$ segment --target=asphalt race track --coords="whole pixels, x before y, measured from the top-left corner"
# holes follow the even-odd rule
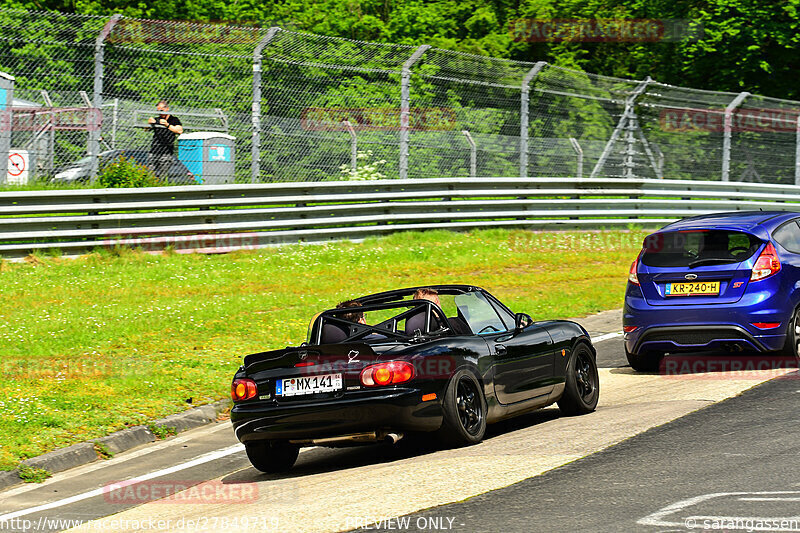
[[[417,531],[416,523],[424,524],[441,517],[454,518],[452,531],[490,531],[499,525],[508,532],[553,531],[729,531],[800,531],[800,480],[796,477],[800,463],[800,432],[797,428],[796,408],[800,395],[800,382],[797,371],[747,391],[740,396],[696,412],[632,438],[611,448],[512,486],[475,497],[465,502],[443,506],[403,518]]]
[[[626,367],[617,319],[610,315],[591,328],[601,368],[601,399],[597,412],[581,417],[561,417],[557,408],[549,408],[515,420],[491,426],[484,442],[469,448],[442,450],[423,442],[405,439],[398,444],[334,450],[318,448],[304,450],[291,473],[280,476],[262,474],[250,467],[241,446],[236,443],[228,423],[213,425],[55,476],[41,485],[25,485],[0,493],[0,531],[57,531],[76,526],[75,531],[338,531],[363,528],[391,531],[684,531],[705,526],[703,520],[763,517],[776,520],[800,516],[800,482],[793,480],[799,449],[795,419],[800,390],[796,371],[783,369],[736,375],[708,373],[677,376],[638,374]]]

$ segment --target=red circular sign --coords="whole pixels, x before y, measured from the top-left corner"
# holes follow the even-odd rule
[[[20,154],[16,153],[11,153],[9,156],[8,173],[12,176],[19,176],[24,172],[25,168],[25,159]]]

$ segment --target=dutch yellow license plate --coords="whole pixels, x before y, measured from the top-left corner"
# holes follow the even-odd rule
[[[720,281],[704,281],[702,282],[690,282],[666,283],[665,296],[691,296],[714,295],[718,295],[720,290]]]

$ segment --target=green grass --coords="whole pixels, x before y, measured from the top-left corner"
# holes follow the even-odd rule
[[[304,341],[309,320],[315,313],[345,299],[392,288],[441,283],[468,283],[483,286],[505,301],[514,311],[524,311],[539,319],[580,316],[621,306],[626,274],[645,234],[642,230],[597,232],[537,233],[518,230],[488,230],[466,233],[434,232],[398,234],[361,243],[339,242],[326,245],[296,245],[222,255],[146,254],[127,251],[93,254],[74,260],[36,255],[26,263],[0,262],[0,448],[0,470],[12,469],[23,459],[189,408],[188,397],[196,406],[228,396],[230,378],[247,353],[297,344]]]
[[[19,476],[25,483],[41,483],[53,475],[46,470],[25,465],[20,465],[18,471]]]

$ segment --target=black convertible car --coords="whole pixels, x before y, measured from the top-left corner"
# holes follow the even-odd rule
[[[465,285],[441,285],[432,287],[400,289],[362,297],[342,307],[321,312],[311,322],[307,341],[300,346],[247,355],[233,379],[231,420],[237,437],[244,444],[252,465],[264,472],[281,472],[292,467],[302,446],[341,446],[382,441],[396,442],[406,433],[434,432],[449,445],[459,446],[481,442],[488,424],[556,403],[565,415],[593,412],[598,402],[599,384],[594,348],[586,331],[573,321],[533,321],[526,313],[514,313],[484,289]]]

